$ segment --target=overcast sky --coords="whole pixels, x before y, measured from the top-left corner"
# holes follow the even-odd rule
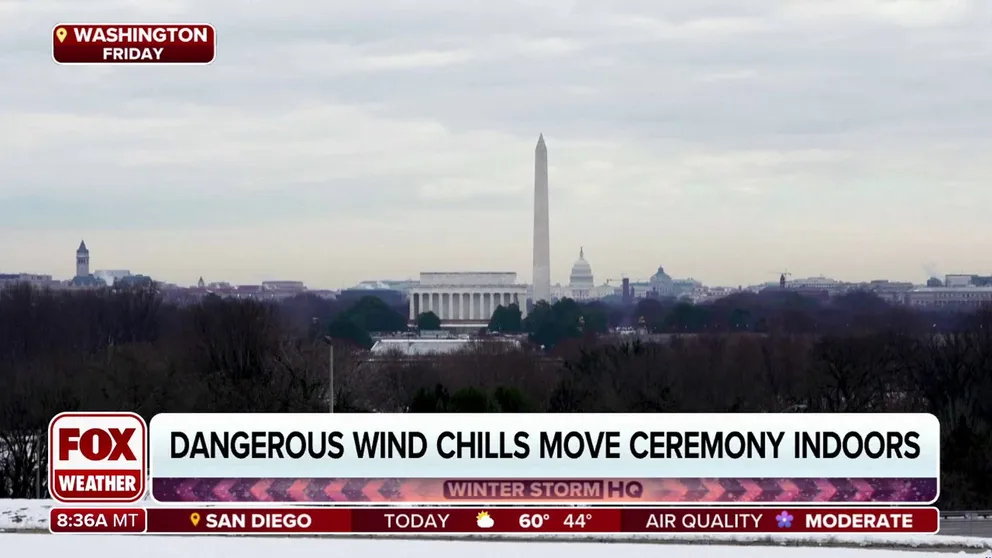
[[[547,138],[550,163],[552,281],[564,283],[582,245],[598,281],[647,278],[662,264],[669,274],[727,286],[775,280],[780,270],[852,280],[883,278],[924,281],[926,265],[942,272],[992,273],[992,6],[989,0],[264,0],[0,0],[0,272],[35,272],[70,278],[79,239],[86,239],[94,269],[127,269],[177,283],[298,279],[313,287],[338,288],[366,279],[415,277],[421,271],[512,271],[531,281],[533,149],[539,133]],[[218,29],[218,57],[210,67],[134,67],[56,66],[50,57],[51,28],[58,22],[208,22]]]

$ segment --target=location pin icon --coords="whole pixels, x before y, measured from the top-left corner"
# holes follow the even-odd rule
[[[56,31],[56,36],[60,43],[62,43],[65,39],[67,35],[67,31],[63,28],[59,27]]]
[[[195,512],[190,515],[190,519],[193,526],[196,527],[198,524],[200,520],[200,514]]]

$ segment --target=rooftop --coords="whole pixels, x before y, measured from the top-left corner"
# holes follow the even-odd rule
[[[370,350],[375,355],[383,355],[395,352],[407,356],[424,356],[438,354],[449,354],[487,343],[496,343],[505,344],[515,348],[520,346],[520,340],[512,338],[498,337],[483,339],[462,338],[409,338],[379,339]]]
[[[970,286],[952,287],[918,287],[911,290],[910,292],[919,293],[952,293],[975,292],[981,292],[983,293],[992,292],[992,287],[982,286],[978,286],[968,285]]]

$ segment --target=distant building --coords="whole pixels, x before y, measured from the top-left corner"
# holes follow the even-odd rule
[[[303,282],[299,281],[294,281],[277,280],[273,281],[262,281],[262,288],[268,291],[281,293],[296,294],[302,293],[307,291],[307,288]]]
[[[417,286],[420,282],[412,279],[398,280],[369,280],[363,281],[348,290],[393,290],[406,293],[412,288]]]
[[[333,294],[326,291],[310,291],[302,281],[266,281],[261,284],[255,285],[248,284],[235,286],[227,282],[216,282],[206,283],[201,276],[195,286],[190,288],[171,286],[162,289],[164,296],[169,300],[181,304],[195,303],[208,296],[246,300],[277,301],[293,297],[303,293],[307,293],[326,298],[333,298]]]
[[[964,310],[975,309],[987,304],[992,304],[992,287],[930,287],[916,288],[907,292],[902,301],[912,307],[924,309],[951,309],[956,308]]]
[[[659,266],[656,273],[650,278],[650,291],[661,297],[665,297],[676,296],[677,293],[675,287],[673,279],[667,274],[662,266]]]
[[[965,287],[972,286],[987,287],[992,287],[992,276],[982,276],[975,274],[954,274],[945,276],[944,287]]]
[[[261,285],[239,285],[226,294],[229,296],[240,299],[260,299],[264,297],[265,292]]]
[[[584,250],[581,246],[578,258],[572,267],[569,280],[569,288],[572,294],[572,298],[581,299],[589,298],[595,286],[594,278],[590,264],[584,259]]]
[[[115,284],[116,281],[132,275],[129,270],[98,270],[93,273],[93,276],[103,281],[107,285],[111,286]]]
[[[432,312],[442,320],[442,328],[475,329],[486,327],[497,307],[516,304],[524,316],[527,311],[526,306],[528,286],[517,282],[515,272],[426,272],[420,274],[420,283],[409,291],[409,319],[412,324],[421,313]]]
[[[605,298],[617,294],[618,289],[609,285],[596,286],[591,266],[584,257],[584,249],[580,248],[579,257],[572,266],[567,287],[557,284],[551,287],[552,299],[570,298],[574,300],[589,300]]]
[[[870,292],[887,302],[894,303],[904,303],[906,293],[916,287],[911,282],[898,282],[886,280],[873,280],[866,284],[857,284],[851,285],[851,290],[860,290]],[[939,280],[937,280],[938,286],[941,286]]]
[[[957,287],[967,287],[973,285],[973,275],[969,274],[951,274],[945,276],[944,287],[952,288]]]
[[[811,289],[818,290],[835,291],[848,288],[848,284],[843,283],[835,279],[823,276],[794,279],[787,282],[786,288],[798,290],[806,290]]]
[[[26,284],[39,288],[46,288],[59,286],[59,282],[53,279],[51,275],[45,275],[22,273],[16,273],[14,274],[0,274],[0,289],[22,284]]]
[[[90,264],[90,255],[84,241],[81,242],[76,252],[76,274],[70,282],[70,287],[83,288],[99,288],[107,285],[104,281],[90,274],[89,268]]]
[[[663,266],[659,266],[655,274],[650,277],[647,281],[630,281],[631,296],[635,298],[662,298],[677,297],[684,294],[687,295],[698,287],[702,287],[702,284],[691,279],[677,281],[672,279],[670,275],[666,273]]]
[[[373,358],[393,355],[405,357],[427,357],[453,353],[470,349],[488,346],[501,347],[509,349],[517,349],[521,347],[521,343],[519,339],[511,337],[488,337],[483,339],[464,337],[404,337],[400,338],[387,338],[379,339],[373,346],[370,351]]]
[[[75,276],[90,276],[89,267],[89,252],[84,241],[81,241],[76,253],[76,271]]]
[[[128,275],[117,278],[113,284],[114,285],[120,287],[148,287],[156,285],[151,277],[139,274],[128,274]]]

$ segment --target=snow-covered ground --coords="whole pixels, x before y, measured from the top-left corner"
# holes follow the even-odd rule
[[[293,538],[291,543],[284,537],[271,540],[265,537],[169,537],[147,536],[133,537],[111,536],[42,536],[27,533],[47,530],[50,509],[54,502],[46,500],[0,500],[0,547],[3,551],[21,544],[54,549],[77,548],[74,558],[89,558],[78,553],[78,545],[92,546],[113,555],[140,552],[143,558],[180,555],[185,545],[196,545],[196,555],[207,556],[244,552],[238,545],[251,544],[259,548],[269,544],[292,545],[293,558],[326,551],[329,546],[336,551],[344,550],[362,552],[369,544],[373,555],[382,555],[387,545],[410,544],[409,550],[398,555],[414,557],[431,550],[417,550],[439,545],[450,548],[472,545],[472,558],[482,558],[475,547],[496,548],[502,555],[508,551],[508,546],[537,549],[541,552],[548,552],[547,546],[510,542],[480,544],[487,541],[528,539],[623,543],[666,543],[666,558],[721,556],[730,554],[712,543],[788,545],[792,558],[814,558],[818,556],[856,557],[840,547],[882,547],[944,550],[965,550],[992,557],[992,539],[933,535],[825,535],[805,534],[768,536],[739,534],[717,535],[654,534],[538,535],[478,535],[470,537],[422,535],[424,539],[445,539],[445,542],[387,540],[398,538],[417,538],[417,535],[380,535],[359,540],[352,538]],[[624,558],[632,558],[651,551],[651,544],[624,545],[639,549],[630,553],[624,550]],[[737,546],[734,551],[735,558],[751,558],[752,554]],[[889,558],[888,551],[872,549],[871,558]],[[693,554],[680,543],[709,543],[704,547],[693,546]],[[166,553],[158,551],[162,540],[168,540]],[[830,546],[835,548],[811,548],[798,551],[799,546]],[[495,555],[496,550],[481,551],[484,556]],[[145,507],[156,506],[153,501],[145,501]],[[913,557],[922,558],[928,555],[917,552]],[[285,551],[286,546],[280,546],[280,553]]]
[[[200,558],[225,558],[236,555],[245,558],[266,558],[279,555],[297,558],[325,558],[329,555],[358,556],[383,556],[411,558],[452,558],[467,556],[474,558],[504,558],[509,555],[519,558],[541,558],[558,555],[573,558],[600,558],[606,552],[629,558],[657,558],[660,549],[652,545],[636,544],[617,544],[605,549],[601,545],[589,544],[508,542],[453,542],[352,539],[312,539],[213,537],[195,537],[51,536],[20,534],[0,534],[0,548],[5,556],[37,556],[41,558],[64,556],[79,558],[175,558],[185,556],[196,556]],[[664,558],[944,558],[947,554],[938,552],[908,552],[892,550],[829,548],[786,548],[670,545],[664,549]]]

